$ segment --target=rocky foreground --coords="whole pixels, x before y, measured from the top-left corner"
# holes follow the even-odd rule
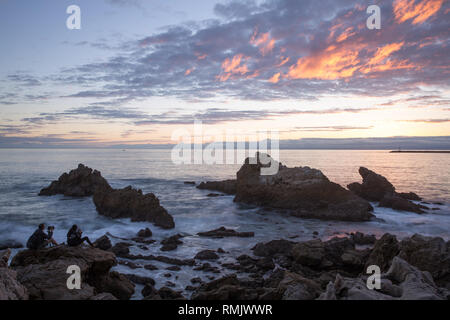
[[[450,299],[450,241],[445,242],[442,238],[417,235],[399,241],[394,235],[386,234],[377,240],[374,236],[358,233],[342,238],[336,238],[326,241],[318,239],[301,242],[285,240],[275,240],[257,244],[249,254],[236,257],[234,262],[222,262],[225,253],[222,249],[201,251],[193,257],[182,260],[160,255],[132,255],[129,248],[134,244],[142,246],[153,243],[149,229],[140,231],[140,236],[113,245],[106,235],[96,241],[97,248],[76,247],[72,248],[62,246],[35,251],[25,250],[17,253],[8,268],[9,250],[0,253],[0,299],[14,300],[38,299],[53,300],[57,299],[76,300],[81,299],[102,300],[130,299],[135,290],[135,284],[144,285],[141,293],[145,300],[173,299],[214,300],[407,300],[441,300]],[[186,290],[193,292],[189,298],[183,292],[170,289],[171,285],[156,283],[154,279],[135,275],[131,272],[125,275],[110,270],[117,262],[131,269],[144,268],[150,272],[156,268],[147,262],[158,261],[168,266],[167,270],[176,274],[182,266],[204,272],[209,275],[223,271],[228,275],[218,279],[208,276],[212,281],[204,282],[199,278],[193,278]],[[82,275],[82,290],[68,290],[66,284],[68,276],[67,267],[71,265],[79,265]],[[370,290],[367,285],[367,267],[377,265],[381,272],[381,289]],[[205,234],[211,237],[219,236],[228,237],[251,236],[250,234],[236,234],[226,229],[217,229]],[[172,238],[178,240],[180,236]]]

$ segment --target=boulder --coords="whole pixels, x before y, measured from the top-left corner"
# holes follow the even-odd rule
[[[232,195],[236,194],[236,180],[227,180],[223,181],[219,181],[205,182],[200,183],[197,187],[198,189],[216,191],[222,192],[226,194]]]
[[[72,170],[68,173],[65,173],[60,176],[58,180],[52,182],[48,187],[41,190],[39,194],[41,196],[50,196],[58,194],[62,194],[66,196],[82,197],[91,196],[97,191],[102,190],[110,190],[111,188],[108,182],[102,177],[100,172],[92,169],[82,164],[79,164],[77,169]]]
[[[0,300],[28,300],[29,299],[27,288],[22,285],[22,284],[18,282],[17,277],[17,273],[13,270],[9,269],[5,267],[0,267]]]
[[[179,245],[184,243],[179,239],[183,238],[183,236],[179,234],[172,236],[165,239],[161,241],[162,246],[163,245],[160,249],[162,251],[170,251],[175,250],[178,246]]]
[[[137,237],[142,238],[147,238],[152,237],[152,231],[148,228],[144,228],[146,229],[142,229],[137,233]]]
[[[219,256],[212,250],[204,250],[199,252],[198,252],[194,258],[194,259],[201,260],[215,260],[219,259]]]
[[[348,185],[348,189],[350,190],[359,196],[370,201],[379,201],[383,198],[385,194],[391,194],[395,192],[395,187],[384,177],[364,167],[359,167],[359,173],[363,179],[363,183],[353,183]]]
[[[108,250],[112,248],[112,245],[110,239],[108,238],[109,237],[105,235],[101,237],[94,241],[94,243],[93,243],[95,247],[100,249],[103,250]]]
[[[282,240],[273,240],[266,243],[258,243],[252,248],[254,255],[262,257],[271,257],[277,254],[290,255],[293,245],[296,243],[291,241],[280,239]]]
[[[386,271],[391,264],[393,258],[398,254],[400,249],[398,240],[395,236],[388,233],[385,233],[380,239],[376,241],[375,245],[366,262],[365,268],[371,265],[375,265],[379,266],[382,271]]]
[[[406,211],[421,214],[426,212],[423,209],[427,208],[425,206],[419,205],[412,202],[399,196],[396,194],[387,194],[380,200],[379,205],[380,207],[384,207],[391,208],[395,210]]]
[[[237,180],[236,195],[234,201],[261,206],[287,210],[294,216],[306,218],[314,218],[326,220],[361,221],[368,221],[373,217],[371,204],[337,184],[330,181],[321,171],[307,167],[288,168],[265,155],[271,159],[272,166],[279,166],[278,174],[270,175],[262,175],[261,170],[266,167],[260,160],[262,155],[258,153],[256,158],[247,158],[244,164],[237,173]]]
[[[315,282],[300,275],[295,273],[289,272],[285,272],[284,277],[280,283],[278,290],[283,291],[282,300],[312,300],[318,297],[322,291],[320,285]]]
[[[255,233],[251,232],[238,232],[234,230],[230,229],[226,229],[225,227],[220,227],[220,228],[213,230],[205,232],[201,232],[196,235],[198,235],[202,237],[219,238],[230,237],[253,237]]]
[[[131,221],[147,221],[165,229],[169,229],[174,228],[175,224],[172,216],[160,205],[159,200],[154,194],[150,193],[144,195],[141,190],[136,190],[130,186],[123,189],[116,189],[100,190],[94,194],[93,200],[99,214],[112,218],[131,218]]]
[[[113,295],[118,295],[117,298],[128,299],[131,297],[131,282],[127,279],[109,270],[117,263],[115,256],[112,252],[104,251],[99,249],[79,246],[75,247],[58,246],[39,250],[25,250],[18,253],[11,261],[11,266],[17,273],[17,278],[19,282],[27,288],[30,299],[47,300],[84,300],[89,299],[100,293],[109,293]],[[73,265],[78,266],[81,272],[81,290],[69,290],[66,285],[69,275],[67,272],[68,267]]]

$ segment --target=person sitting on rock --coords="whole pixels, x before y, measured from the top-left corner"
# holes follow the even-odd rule
[[[86,241],[91,247],[95,247],[94,246],[88,237],[83,237],[82,239],[82,230],[78,228],[78,226],[77,225],[73,225],[71,229],[69,231],[67,235],[67,244],[70,246],[76,246],[80,245],[84,242]]]
[[[44,248],[50,243],[57,245],[56,241],[54,239],[44,232],[45,227],[45,223],[41,223],[38,227],[38,228],[30,237],[27,242],[27,248],[32,250],[36,250]]]
[[[55,245],[53,246],[58,246],[58,243],[53,239],[53,235],[55,227],[53,226],[48,226],[47,230],[47,234],[49,239],[49,242],[50,246]]]

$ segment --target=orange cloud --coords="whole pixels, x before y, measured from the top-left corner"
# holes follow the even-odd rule
[[[205,54],[201,55],[197,55],[197,59],[200,60],[202,60],[206,58],[208,56]]]
[[[413,19],[412,24],[419,24],[424,22],[438,11],[442,6],[444,0],[424,0],[420,1],[416,4],[416,0],[395,0],[393,4],[395,18],[398,23],[402,23],[408,20]]]
[[[372,72],[378,72],[383,71],[401,69],[412,68],[415,66],[408,63],[407,59],[399,61],[394,59],[389,59],[390,55],[394,52],[399,51],[404,44],[404,42],[399,42],[386,45],[384,47],[378,48],[374,55],[368,62],[366,66],[362,67],[360,71],[366,74]]]
[[[264,33],[258,36],[257,35],[257,30],[255,30],[255,31],[251,38],[250,43],[251,44],[258,47],[262,55],[264,56],[272,51],[275,45],[275,39],[271,38],[269,34],[270,33]]]
[[[290,59],[289,57],[288,57],[284,59],[282,58],[283,60],[279,63],[276,67],[280,67],[287,63]]]
[[[277,73],[273,75],[268,81],[272,83],[278,83],[280,79],[281,74],[279,73]]]
[[[223,73],[217,77],[220,81],[225,81],[229,79],[232,75],[244,75],[249,72],[248,67],[244,64],[241,65],[241,62],[246,59],[242,54],[239,54],[234,56],[231,60],[229,58],[225,59],[223,63],[222,64]]]
[[[191,68],[187,70],[186,69],[185,76],[187,76],[192,73],[195,69],[196,68]]]
[[[353,27],[348,27],[336,40],[337,42],[341,42],[352,36],[356,34],[357,33],[353,32],[352,33]]]

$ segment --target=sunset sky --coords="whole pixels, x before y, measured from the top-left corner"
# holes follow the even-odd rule
[[[191,131],[195,119],[202,121],[205,129],[212,128],[223,132],[231,128],[248,135],[267,129],[279,130],[281,139],[416,136],[450,136],[450,1],[438,0],[269,0],[265,1],[173,0],[37,0],[0,0],[0,145],[68,145],[159,144],[171,143],[172,133],[181,127]],[[81,8],[81,30],[66,29],[66,8],[73,3]],[[381,6],[381,30],[368,30],[366,8],[374,4]]]

